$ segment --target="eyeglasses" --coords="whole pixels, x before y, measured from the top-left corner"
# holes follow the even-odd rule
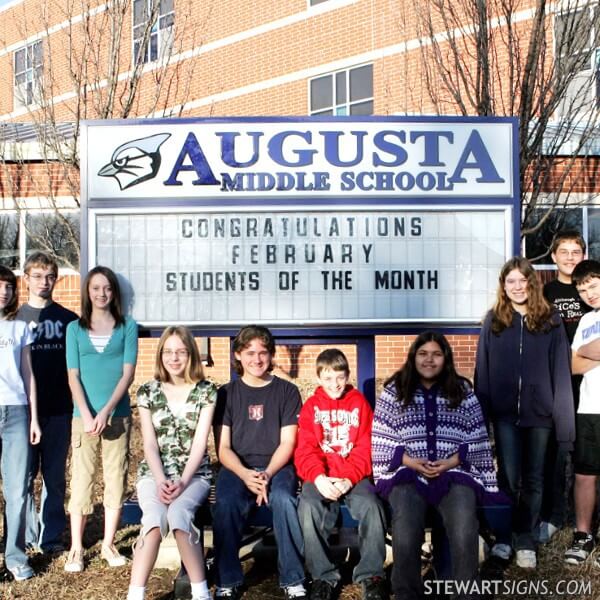
[[[37,282],[45,281],[51,283],[56,281],[57,277],[53,274],[49,275],[33,274],[34,275],[29,275],[29,278]]]
[[[173,358],[171,357],[183,358],[187,357],[190,353],[185,349],[173,351],[168,349],[162,351],[162,356],[166,358]]]

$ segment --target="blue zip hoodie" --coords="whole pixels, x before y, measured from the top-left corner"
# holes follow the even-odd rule
[[[555,427],[557,442],[571,444],[575,439],[574,405],[572,395],[570,365],[570,350],[566,334],[558,313],[554,313],[546,331],[532,333],[526,328],[525,317],[514,311],[512,325],[498,334],[492,333],[492,311],[489,311],[483,323],[477,349],[475,377],[475,392],[482,406],[486,420],[509,422],[524,427]]]

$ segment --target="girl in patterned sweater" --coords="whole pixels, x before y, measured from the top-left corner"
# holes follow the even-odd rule
[[[165,329],[158,344],[155,367],[155,378],[140,387],[137,394],[144,449],[144,460],[140,463],[136,488],[142,513],[142,529],[134,554],[128,600],[143,600],[147,581],[156,560],[161,538],[169,529],[173,531],[182,560],[191,580],[192,600],[202,600],[210,598],[206,580],[203,550],[198,531],[192,523],[196,510],[206,499],[210,488],[211,469],[206,447],[216,401],[216,387],[204,378],[200,358],[193,336],[187,328],[179,326]]]
[[[387,381],[375,409],[372,434],[372,452],[374,479],[378,493],[389,500],[392,510],[392,544],[394,559],[392,574],[392,588],[397,600],[420,598],[423,594],[420,572],[421,552],[427,508],[433,505],[441,515],[450,545],[454,580],[472,582],[478,575],[478,535],[477,504],[498,501],[499,497],[489,440],[480,407],[468,381],[457,374],[450,345],[444,336],[435,332],[426,332],[419,335],[410,348],[405,365]]]

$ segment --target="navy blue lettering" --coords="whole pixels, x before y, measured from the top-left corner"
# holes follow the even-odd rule
[[[195,135],[190,132],[187,137],[170,175],[168,179],[164,181],[164,185],[184,185],[177,178],[181,171],[193,171],[197,174],[198,178],[192,182],[192,185],[218,185],[219,181],[215,177],[201,148]],[[191,164],[183,164],[187,157],[191,162]]]
[[[396,136],[401,143],[405,143],[406,139],[406,131],[391,131],[387,130],[376,133],[373,142],[375,147],[390,155],[394,156],[394,160],[386,161],[377,153],[373,153],[373,166],[387,166],[392,167],[401,165],[405,163],[408,157],[406,150],[400,146],[386,139],[389,136]]]
[[[420,138],[424,138],[424,160],[418,163],[422,166],[444,166],[446,163],[440,161],[439,154],[439,142],[440,138],[446,138],[451,145],[453,143],[454,137],[452,132],[429,131],[413,131],[410,135],[410,139],[411,143],[415,143],[416,140]]]
[[[456,183],[466,183],[466,179],[462,176],[462,172],[466,169],[475,169],[481,171],[481,176],[475,180],[479,183],[502,183],[506,180],[500,177],[483,142],[479,133],[477,130],[473,130],[460,157],[456,168],[453,174],[448,181],[453,184]],[[473,160],[469,160],[472,155]]]
[[[241,168],[248,167],[255,164],[258,160],[259,156],[259,138],[265,134],[262,132],[246,132],[252,139],[252,155],[249,160],[242,162],[237,161],[235,154],[236,138],[241,134],[238,132],[217,132],[214,134],[221,137],[221,158],[224,163],[233,168]]]
[[[291,152],[297,156],[297,162],[290,162],[283,157],[283,145],[287,138],[293,136],[297,136],[304,140],[309,144],[312,142],[312,137],[311,132],[289,131],[284,131],[273,136],[268,144],[268,151],[271,158],[280,165],[291,167],[298,167],[311,165],[313,161],[312,157],[317,151],[313,149],[304,149],[306,150],[295,149]]]

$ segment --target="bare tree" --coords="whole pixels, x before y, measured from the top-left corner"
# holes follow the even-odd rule
[[[38,219],[35,227],[28,227],[27,233],[36,246],[56,255],[69,266],[78,269],[79,225],[72,213],[65,212],[58,199],[68,197],[72,208],[79,209],[79,144],[80,124],[83,119],[109,119],[165,115],[170,106],[185,107],[194,75],[195,63],[193,56],[177,60],[184,49],[201,45],[204,24],[210,15],[212,2],[206,5],[200,21],[189,0],[177,3],[177,20],[174,19],[174,0],[113,0],[101,5],[90,0],[44,0],[38,4],[38,13],[31,15],[31,3],[23,4],[15,24],[21,39],[41,41],[40,46],[28,44],[24,58],[32,64],[33,80],[26,81],[22,89],[15,80],[4,82],[8,89],[16,89],[25,110],[20,125],[15,123],[0,129],[0,166],[3,198],[14,198],[14,206],[18,211],[25,208],[19,200],[25,187],[37,186],[35,195],[45,198],[54,216],[45,223]],[[45,185],[40,186],[39,170],[34,176],[34,165],[45,170]],[[75,250],[64,256],[65,246]],[[35,158],[30,152],[35,146]]]
[[[544,0],[534,0],[528,3],[521,0],[413,0],[420,51],[420,70],[423,90],[434,111],[443,114],[517,116],[520,121],[519,140],[522,213],[522,237],[535,234],[558,206],[564,206],[576,182],[575,173],[581,173],[582,163],[594,148],[597,136],[598,104],[596,49],[599,39],[600,13],[597,2],[586,0],[566,0],[552,4]]]

